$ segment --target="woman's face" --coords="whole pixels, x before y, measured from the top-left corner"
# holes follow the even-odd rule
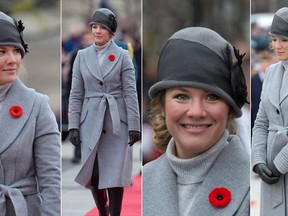
[[[12,46],[0,46],[0,84],[6,84],[11,83],[16,79],[19,69],[22,58],[21,57],[21,52],[19,49],[19,48]]]
[[[288,60],[288,41],[279,37],[275,36],[272,36],[272,43],[271,41],[272,48],[274,51],[278,59],[278,60],[282,61],[284,60]]]
[[[213,93],[201,89],[195,88],[178,87],[169,89],[166,91],[164,104],[166,124],[169,132],[175,140],[176,149],[176,153],[179,158],[185,159],[194,157],[204,152],[210,148],[220,139],[223,134],[227,124],[229,111],[229,105]]]
[[[101,46],[105,44],[110,40],[112,36],[109,30],[104,27],[104,26],[97,24],[93,24],[92,27],[92,34],[94,37],[94,43],[95,41],[96,45]]]

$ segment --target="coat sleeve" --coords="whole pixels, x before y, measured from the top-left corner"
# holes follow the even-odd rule
[[[288,172],[288,142],[281,150],[277,155],[274,160],[275,161],[273,161],[277,169],[280,173],[285,174]]]
[[[39,188],[40,195],[42,199],[41,208],[41,216],[56,215],[60,215],[61,203],[61,181],[60,158],[61,160],[60,135],[55,116],[50,107],[48,97],[40,95],[38,101],[39,105],[35,107],[39,107],[38,114],[36,120],[35,138],[33,147],[34,151],[34,155],[36,174],[37,179]]]
[[[261,100],[259,106],[258,112],[256,118],[252,132],[252,141],[251,162],[251,167],[253,168],[256,164],[261,163],[265,163],[266,165],[267,153],[267,141],[268,135],[269,121],[265,107],[263,103],[263,98],[265,95],[266,90],[267,80],[269,79],[268,74],[268,70],[266,73],[266,77],[264,81],[262,90],[261,95]]]
[[[123,51],[122,55],[123,55],[122,69],[121,76],[122,85],[124,93],[124,97],[126,105],[127,118],[128,126],[128,131],[133,130],[140,131],[140,125],[139,108],[136,89],[135,73],[133,65],[131,60],[127,51]]]
[[[69,122],[69,130],[74,128],[75,129],[79,129],[80,119],[82,106],[84,98],[84,83],[82,75],[80,69],[80,55],[81,51],[78,51],[78,53],[73,64],[72,83],[69,100],[69,110],[68,114]]]

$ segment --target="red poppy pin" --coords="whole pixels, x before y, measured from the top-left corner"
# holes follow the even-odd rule
[[[12,106],[9,110],[9,111],[12,117],[13,116],[15,118],[19,118],[22,114],[23,112],[22,107],[18,105],[16,105]]]
[[[210,204],[214,206],[215,207],[219,208],[223,208],[227,206],[231,200],[231,194],[229,190],[227,188],[223,187],[218,187],[220,188],[214,188],[209,194],[209,200]]]
[[[110,61],[114,61],[115,60],[115,56],[112,54],[108,56],[108,58]]]

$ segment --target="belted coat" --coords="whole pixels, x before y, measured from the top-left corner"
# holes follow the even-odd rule
[[[128,144],[128,131],[133,130],[140,131],[139,109],[138,104],[134,68],[131,60],[127,51],[117,46],[113,40],[105,51],[105,55],[104,60],[100,68],[96,49],[94,44],[78,52],[73,65],[72,86],[69,101],[69,129],[75,128],[80,130],[82,162],[82,166],[74,181],[88,188],[89,188],[95,157],[97,153],[99,168],[99,188],[121,187],[131,185],[132,173],[132,148]]]
[[[0,209],[0,214],[8,216],[45,216],[51,215],[60,216],[61,185],[60,158],[60,135],[56,121],[55,116],[51,110],[48,101],[48,97],[38,93],[33,90],[28,88],[17,78],[9,89],[0,112]],[[14,112],[9,109],[18,104],[18,108]],[[22,115],[15,117],[14,113],[19,115],[22,108]]]
[[[283,76],[285,70],[281,62],[268,66],[264,81],[261,96],[261,100],[259,108],[253,130],[252,143],[252,167],[259,163],[264,163],[269,166],[273,162],[279,171],[284,174],[280,178],[279,182],[273,185],[269,185],[263,182],[261,184],[261,216],[276,215],[287,215],[288,207],[288,189],[287,191],[288,183],[288,133],[288,88],[287,81],[284,85],[284,94],[280,94],[280,90]]]

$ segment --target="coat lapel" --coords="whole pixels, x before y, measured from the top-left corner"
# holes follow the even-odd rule
[[[102,73],[104,78],[109,74],[115,65],[116,65],[120,58],[121,54],[121,48],[117,46],[113,40],[112,41],[110,45],[105,52],[105,56],[102,67],[101,68]]]
[[[86,52],[82,52],[84,53],[84,58],[85,64],[87,67],[90,73],[96,78],[101,81],[103,81],[103,77],[101,72],[100,69],[100,68],[97,54],[94,43],[92,45],[88,47]]]
[[[288,71],[286,72],[285,73],[285,74],[282,80],[282,84],[280,90],[281,88],[280,93],[280,103],[282,103],[285,98],[286,100],[286,98],[288,95]]]
[[[33,105],[35,98],[35,94],[33,94],[34,90],[28,88],[17,78],[11,86],[7,94],[2,108],[0,112],[0,144],[1,142],[0,149],[0,154],[8,147],[10,146],[17,137],[21,131],[28,119],[32,110]],[[8,110],[15,105],[19,105],[23,111],[22,115],[18,118],[13,117]]]
[[[191,209],[191,212],[187,215],[211,215],[211,211],[215,213],[214,215],[234,215],[237,211],[244,199],[247,195],[248,191],[249,179],[249,159],[247,155],[247,161],[243,161],[243,157],[239,157],[239,153],[243,155],[243,150],[240,150],[241,146],[231,142],[221,153],[217,159],[215,163],[211,168],[201,187],[197,193],[197,197]],[[210,204],[208,196],[212,190],[219,187],[225,187],[230,191],[231,195],[231,201],[226,207],[222,208],[216,208]],[[248,176],[242,176],[245,172]],[[239,163],[235,163],[235,161],[239,161]],[[226,170],[228,170],[234,171],[232,172]]]
[[[155,200],[156,203],[157,201],[157,206],[154,207],[157,209],[153,209],[153,212],[158,213],[165,212],[169,213],[166,215],[179,215],[178,198],[177,183],[176,176],[169,164],[167,160],[166,156],[165,156],[161,158],[161,162],[158,167],[159,167],[159,169],[155,169],[156,173],[155,178],[153,181],[153,185],[148,189],[150,190],[152,189],[151,193],[151,199]],[[158,214],[161,215],[165,215],[163,214]]]
[[[279,94],[281,86],[283,74],[284,72],[284,67],[283,67],[280,62],[274,69],[273,67],[273,71],[270,72],[274,74],[272,74],[269,76],[269,80],[267,84],[268,84],[267,89],[271,90],[271,94],[268,94],[268,97],[271,102],[275,107],[279,109],[280,99],[280,94]],[[266,78],[268,78],[267,75]]]

